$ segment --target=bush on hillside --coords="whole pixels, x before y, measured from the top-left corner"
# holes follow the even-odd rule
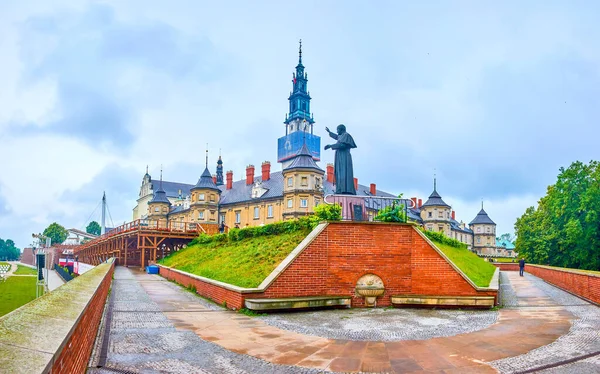
[[[321,220],[332,221],[340,221],[342,218],[342,209],[341,205],[337,204],[320,204],[314,208],[314,212],[315,216]]]
[[[467,245],[459,241],[448,237],[441,232],[437,232],[426,230],[421,228],[421,231],[432,241],[448,245],[452,247],[466,249]]]

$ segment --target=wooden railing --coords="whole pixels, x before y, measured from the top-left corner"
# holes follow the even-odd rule
[[[168,222],[164,221],[157,221],[145,219],[138,219],[115,228],[104,234],[75,248],[75,252],[91,247],[110,238],[130,232],[143,231],[182,233],[195,233],[206,232],[201,223],[187,222],[180,222],[172,221]]]

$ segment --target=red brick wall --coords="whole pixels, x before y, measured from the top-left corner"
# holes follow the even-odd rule
[[[51,373],[85,373],[89,361],[100,323],[108,293],[111,283],[114,270],[114,263],[93,296],[71,333],[66,344],[62,348],[54,362]]]
[[[226,301],[228,307],[242,307],[244,298],[272,298],[326,295],[351,296],[353,307],[364,306],[364,299],[355,295],[355,287],[359,278],[366,274],[372,273],[380,277],[385,285],[385,294],[377,299],[377,305],[382,306],[391,305],[391,295],[485,296],[497,296],[497,291],[477,291],[409,225],[352,223],[330,223],[326,228],[282,273],[264,292],[243,294],[176,273],[161,267],[161,275],[186,286],[194,285],[200,295],[207,297],[220,304]]]
[[[330,224],[263,293],[247,295],[248,298],[275,298],[282,297],[328,295],[352,296],[352,306],[357,307],[364,306],[364,298],[355,295],[355,284],[361,276],[371,273],[380,277],[384,283],[385,293],[377,299],[377,306],[391,306],[391,295],[487,296],[496,296],[497,292],[478,292],[463,278],[409,225],[370,224],[345,222]]]
[[[559,268],[549,268],[526,264],[525,269],[528,272],[550,283],[597,304],[600,304],[600,277],[596,276],[566,271],[562,270]]]
[[[227,308],[232,308],[239,309],[243,307],[243,298],[242,293],[234,291],[215,285],[187,276],[171,270],[160,265],[158,265],[160,268],[160,275],[169,280],[174,281],[186,287],[194,286],[198,294],[211,300],[218,304],[223,305],[223,303],[227,303]]]
[[[493,263],[493,265],[497,267],[502,271],[519,271],[519,264],[517,263]]]
[[[24,248],[22,253],[21,256],[20,262],[33,266],[35,266],[35,260],[32,248]]]

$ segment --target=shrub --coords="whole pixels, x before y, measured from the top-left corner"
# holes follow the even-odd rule
[[[341,205],[337,204],[320,204],[314,208],[314,213],[317,218],[321,220],[334,221],[340,221],[342,218],[342,209]]]
[[[388,206],[380,210],[379,210],[378,214],[374,217],[374,220],[384,222],[406,222],[406,216],[405,205],[400,203],[399,201],[393,201],[391,206]]]
[[[448,245],[452,247],[466,249],[467,245],[457,240],[447,237],[444,233],[431,231],[420,228],[423,233],[431,240],[437,242]]]

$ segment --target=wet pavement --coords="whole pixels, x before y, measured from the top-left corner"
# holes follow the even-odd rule
[[[343,372],[436,373],[468,373],[521,372],[578,358],[576,351],[593,353],[598,343],[599,308],[559,290],[532,276],[521,277],[515,272],[502,273],[503,299],[509,306],[497,312],[432,311],[380,310],[375,311],[355,310],[312,312],[313,318],[300,317],[297,313],[253,318],[225,310],[157,276],[133,272],[127,268],[117,267],[109,309],[113,313],[109,331],[107,367],[133,372],[240,373],[307,373],[327,371]],[[597,356],[562,366],[571,372],[583,369],[588,373],[598,369]],[[399,334],[399,326],[415,330],[408,334]],[[469,325],[469,313],[480,318]],[[550,373],[559,372],[560,367],[545,369]],[[411,313],[417,313],[418,320],[411,321]],[[323,327],[328,320],[332,323],[329,329]],[[335,339],[331,335],[332,330],[338,331]],[[385,323],[388,316],[394,323]],[[378,330],[375,335],[367,330]]]

